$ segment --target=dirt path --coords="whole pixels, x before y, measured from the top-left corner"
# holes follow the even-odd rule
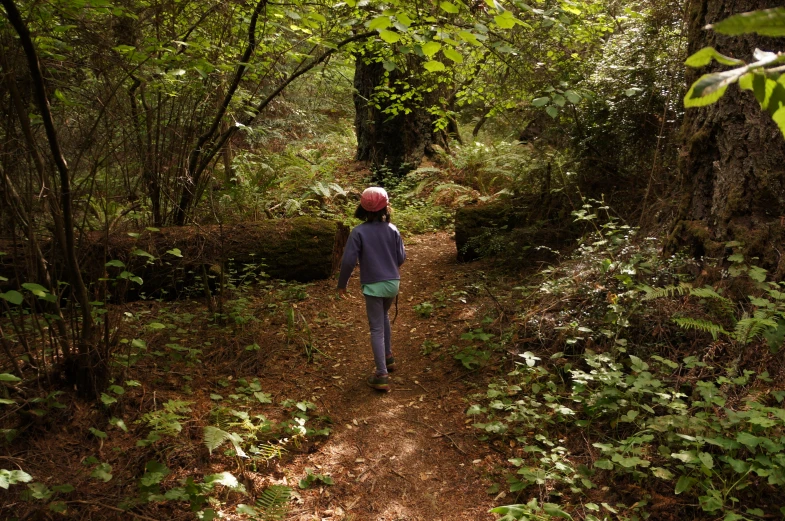
[[[488,512],[493,500],[485,491],[491,483],[482,476],[497,456],[477,439],[463,412],[467,406],[464,397],[471,391],[460,379],[465,372],[446,350],[465,328],[465,320],[474,318],[475,310],[454,294],[471,282],[476,266],[456,264],[454,244],[445,233],[414,237],[406,242],[408,259],[402,272],[402,286],[398,317],[393,327],[393,350],[399,367],[391,379],[392,392],[380,393],[368,388],[364,380],[373,369],[364,305],[356,273],[349,284],[350,297],[333,303],[328,313],[345,327],[326,326],[315,331],[327,355],[334,357],[322,366],[320,379],[312,378],[313,368],[307,367],[305,381],[317,382],[314,391],[334,423],[332,435],[315,453],[299,458],[297,464],[334,477],[335,486],[302,492],[302,505],[289,519],[393,521],[485,520],[494,519]],[[412,307],[424,301],[431,302],[436,308],[430,319],[417,316]]]

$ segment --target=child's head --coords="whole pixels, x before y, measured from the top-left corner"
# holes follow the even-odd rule
[[[371,187],[364,190],[361,196],[360,204],[355,212],[355,217],[362,220],[369,222],[377,221],[390,222],[390,213],[388,205],[388,196],[385,190],[379,187]]]

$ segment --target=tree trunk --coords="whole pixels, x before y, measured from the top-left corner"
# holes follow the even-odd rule
[[[759,257],[758,264],[770,270],[778,280],[785,276],[785,264],[777,248],[785,236],[783,224],[785,217],[785,143],[776,125],[749,92],[741,92],[734,84],[719,102],[704,108],[687,110],[683,128],[684,145],[681,154],[680,169],[685,185],[679,220],[671,237],[670,245],[690,245],[696,257],[720,258],[726,255],[726,242],[737,241],[743,244],[743,252],[747,258]],[[733,14],[779,6],[782,0],[699,0],[693,2],[689,17],[689,55],[706,46],[714,46],[720,53],[750,61],[756,48],[773,51],[782,50],[782,41],[753,35],[728,37],[704,29],[705,25],[717,22]],[[708,70],[690,71],[687,78],[690,84]]]
[[[374,169],[385,167],[394,174],[400,176],[417,167],[434,142],[433,121],[431,115],[421,106],[413,106],[408,114],[400,113],[396,115],[387,114],[383,110],[390,105],[386,100],[375,97],[378,87],[384,86],[396,90],[401,90],[396,84],[397,80],[404,80],[411,84],[413,80],[407,72],[397,68],[389,73],[385,70],[381,61],[377,61],[371,51],[364,55],[356,54],[354,84],[355,126],[358,144],[356,160],[368,162]]]

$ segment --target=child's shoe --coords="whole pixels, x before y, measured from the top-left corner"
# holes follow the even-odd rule
[[[394,372],[396,369],[396,365],[395,358],[393,357],[388,357],[390,358],[386,358],[386,367],[388,372]]]
[[[385,392],[388,392],[390,389],[389,380],[388,376],[378,376],[374,374],[369,376],[367,380],[367,384],[374,389]]]

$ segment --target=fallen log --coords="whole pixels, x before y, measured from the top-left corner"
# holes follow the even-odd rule
[[[517,265],[522,265],[530,262],[553,261],[556,257],[555,250],[573,242],[583,232],[581,227],[572,225],[573,220],[570,215],[572,208],[565,197],[536,194],[484,204],[468,205],[457,210],[455,220],[455,234],[458,262],[467,262],[483,257],[497,256]]]
[[[176,297],[195,285],[202,289],[202,279],[232,274],[249,275],[263,273],[273,278],[303,282],[329,278],[338,267],[349,229],[338,221],[309,217],[289,218],[230,225],[188,226],[149,230],[139,233],[115,233],[107,237],[99,232],[90,233],[82,250],[83,266],[89,280],[94,283],[103,278],[110,280],[115,301],[133,299],[136,295]]]

